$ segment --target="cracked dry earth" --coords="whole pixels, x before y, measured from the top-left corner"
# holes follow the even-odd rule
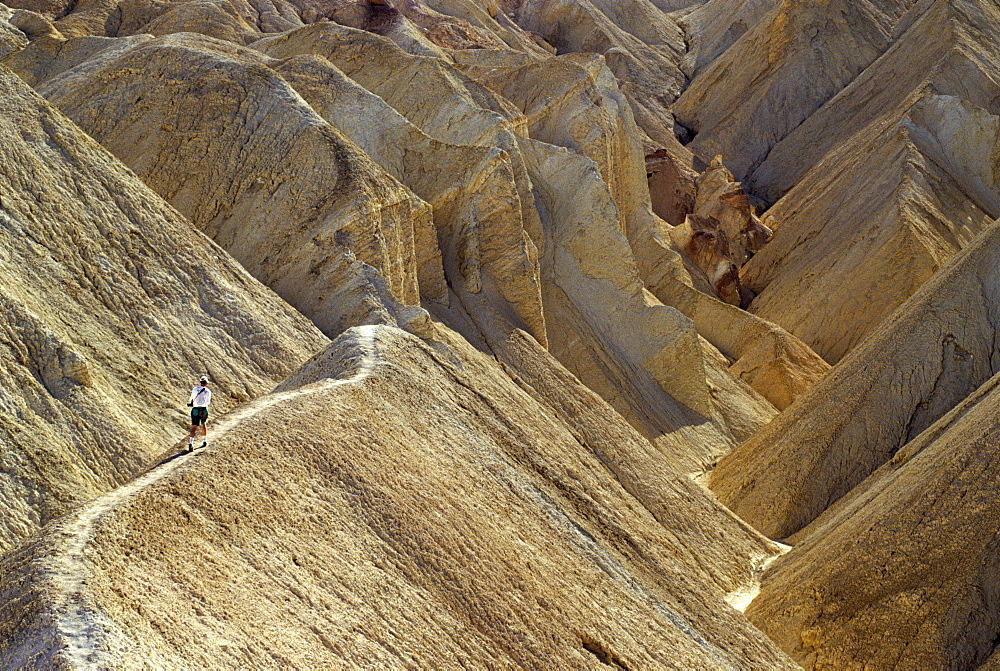
[[[0,669],[348,668],[705,669],[987,669],[1000,667],[1000,507],[997,503],[1000,297],[1000,8],[977,0],[260,0],[92,0],[5,0],[0,18]],[[208,448],[184,451],[186,389],[207,374],[214,391]]]

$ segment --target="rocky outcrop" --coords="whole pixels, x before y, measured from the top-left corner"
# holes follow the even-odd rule
[[[717,296],[726,303],[743,307],[749,304],[749,296],[743,296],[738,269],[733,260],[733,254],[729,242],[729,237],[719,221],[713,217],[689,214],[682,225],[677,226],[670,230],[670,235],[675,244],[688,259],[705,274]]]
[[[443,249],[445,270],[451,286],[465,303],[476,300],[478,295],[492,295],[497,292],[523,317],[516,324],[527,329],[541,342],[546,342],[546,329],[539,306],[538,271],[534,244],[525,230],[515,172],[510,157],[497,148],[449,144],[429,137],[378,97],[357,85],[328,61],[317,56],[299,56],[275,67],[310,104],[312,108],[333,124],[391,174],[432,205],[438,239],[426,243]]]
[[[702,217],[710,217],[716,220],[720,229],[727,237],[732,263],[741,268],[752,256],[770,242],[774,232],[757,218],[756,209],[741,182],[735,181],[731,172],[723,165],[721,156],[716,156],[706,169],[695,181],[697,195],[693,206],[693,213]]]
[[[459,664],[532,665],[566,668],[613,663],[623,667],[698,666],[792,668],[790,661],[724,602],[716,581],[729,582],[715,552],[721,534],[737,552],[768,554],[770,550],[693,486],[675,476],[657,477],[665,505],[698,511],[670,529],[646,511],[587,446],[485,358],[455,342],[456,363],[401,331],[382,328],[347,332],[324,357],[313,361],[274,395],[250,407],[221,430],[215,446],[151,477],[144,488],[101,500],[65,524],[30,556],[11,556],[2,566],[5,577],[55,564],[49,604],[71,594],[77,596],[74,622],[58,616],[63,645],[42,653],[23,637],[14,653],[39,664],[77,655],[113,667],[129,658],[166,666],[181,664],[253,666],[279,659],[290,668],[345,663],[358,666]],[[650,448],[635,438],[618,445],[621,457]],[[89,536],[81,553],[71,553],[79,531]],[[90,627],[84,639],[77,623]]]
[[[887,461],[900,449],[997,372],[997,331],[1000,321],[995,293],[990,289],[997,280],[1000,231],[995,224],[921,289],[824,378],[767,427],[724,459],[712,475],[712,488],[725,504],[768,536],[782,539],[801,528]]]
[[[0,311],[0,386],[3,390],[0,406],[0,549],[8,549],[68,509],[126,481],[186,429],[183,401],[197,375],[209,374],[216,393],[214,407],[223,410],[262,394],[326,342],[319,332],[204,237],[121,164],[5,69],[0,68],[0,132],[6,139],[0,148],[0,225],[2,232]]]
[[[659,217],[673,226],[682,224],[686,215],[692,213],[697,196],[696,180],[699,173],[691,166],[677,157],[666,149],[660,149],[645,156],[648,189],[650,193],[652,210]]]
[[[703,470],[773,417],[773,409],[748,388],[742,386],[703,347],[697,332],[683,314],[663,305],[644,288],[628,243],[618,227],[615,203],[594,162],[566,150],[538,142],[530,142],[524,152],[543,213],[546,241],[542,249],[543,286],[552,353],[589,386],[600,394],[642,432],[656,442],[676,466],[684,471]]]
[[[0,57],[19,50],[29,42],[28,37],[25,33],[10,22],[13,17],[13,12],[4,6],[0,5]]]
[[[27,45],[29,41],[42,37],[60,37],[59,33],[48,20],[36,12],[21,8],[11,9],[4,5],[0,4],[0,58],[8,54],[16,52]]]

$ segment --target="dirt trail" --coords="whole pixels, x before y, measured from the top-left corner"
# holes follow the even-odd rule
[[[213,450],[225,433],[247,418],[288,400],[338,386],[358,383],[368,377],[377,364],[375,341],[376,326],[365,326],[352,329],[359,332],[357,340],[363,353],[359,366],[351,377],[324,380],[290,391],[270,394],[260,397],[221,417],[211,429],[211,444],[207,448],[173,456],[141,476],[93,501],[80,510],[57,523],[51,535],[55,540],[53,551],[44,561],[42,574],[53,588],[51,609],[56,640],[63,648],[53,653],[62,657],[69,667],[83,669],[108,668],[100,644],[109,629],[102,616],[89,606],[87,579],[89,574],[87,552],[99,522],[103,517],[147,488],[184,469],[202,453]]]

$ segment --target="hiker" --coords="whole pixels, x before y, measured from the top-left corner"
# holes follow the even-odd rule
[[[206,424],[208,416],[208,406],[211,400],[211,391],[207,388],[208,378],[202,375],[199,385],[193,388],[190,399],[187,405],[192,408],[191,413],[191,425],[188,440],[188,452],[193,451],[193,441],[198,426],[200,425],[203,441],[200,447],[203,448],[207,446],[207,428]]]

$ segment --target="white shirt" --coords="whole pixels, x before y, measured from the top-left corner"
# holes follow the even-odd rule
[[[190,401],[191,401],[194,407],[207,407],[211,400],[212,393],[207,387],[199,385],[193,388]]]

